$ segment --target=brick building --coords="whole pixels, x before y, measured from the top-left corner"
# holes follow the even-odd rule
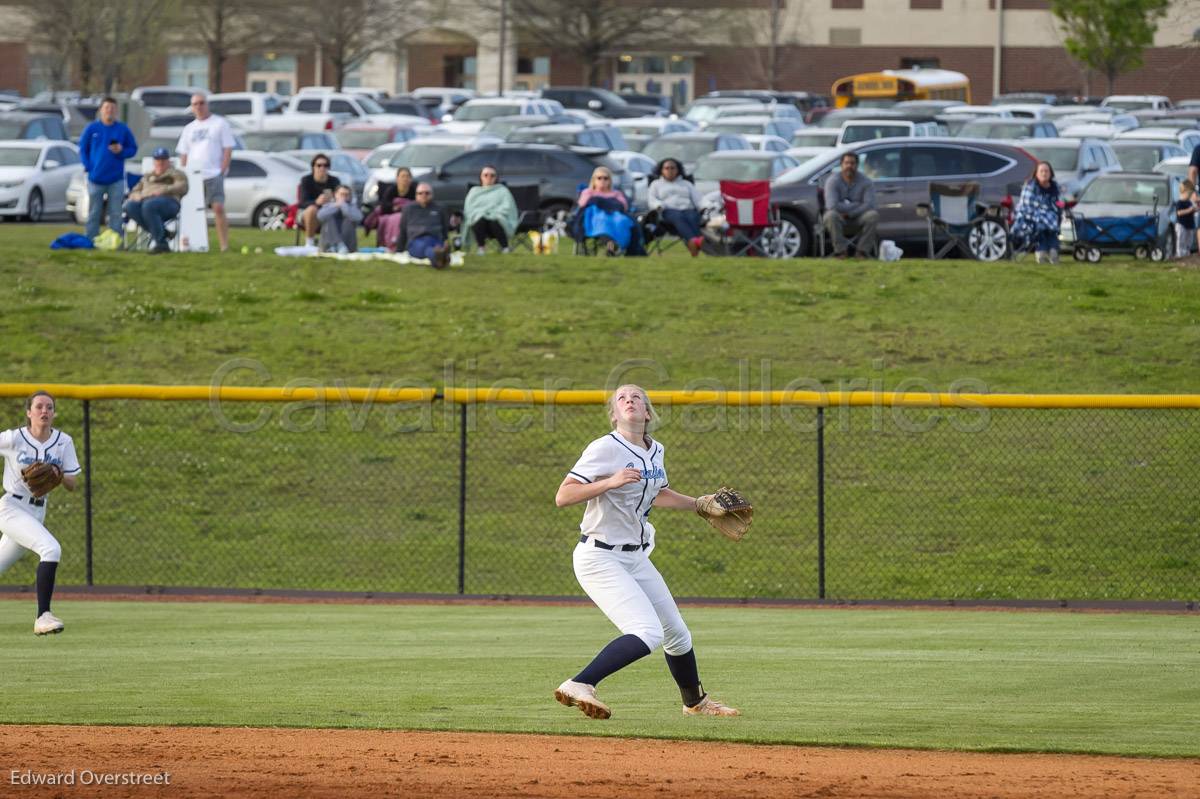
[[[1031,90],[1101,94],[1107,89],[1103,75],[1086,75],[1067,55],[1047,0],[779,0],[775,63],[776,87],[828,93],[834,79],[857,72],[917,65],[962,71],[972,80],[975,102],[987,102],[995,91]],[[584,82],[586,67],[568,50],[549,48],[521,32],[521,19],[511,19],[502,35],[498,15],[469,0],[449,0],[449,11],[435,21],[410,20],[407,30],[396,31],[395,46],[371,56],[349,75],[348,85],[374,86],[397,92],[425,85],[463,86],[486,91],[509,89]],[[605,55],[601,82],[611,88],[674,93],[680,102],[714,89],[766,86],[771,0],[675,0],[670,6],[691,6],[715,20],[702,34],[680,42],[665,36],[662,48],[614,49]],[[1200,97],[1200,49],[1196,0],[1175,0],[1141,68],[1118,78],[1117,92],[1166,94],[1174,98]],[[224,64],[221,80],[223,90],[267,90],[291,93],[301,86],[331,83],[334,70],[310,48],[289,48],[275,45],[233,54]],[[30,23],[16,7],[0,5],[0,87],[32,92],[47,87],[46,53],[31,43]],[[201,44],[182,35],[172,44],[169,54],[146,70],[139,83],[208,86],[208,58]],[[742,25],[726,24],[733,13]]]

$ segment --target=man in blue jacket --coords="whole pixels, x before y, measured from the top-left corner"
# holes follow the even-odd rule
[[[115,98],[105,97],[97,113],[97,119],[86,127],[79,142],[80,157],[88,179],[89,211],[86,232],[88,238],[93,239],[99,234],[101,212],[107,197],[108,227],[120,233],[125,183],[125,160],[134,156],[137,151],[137,144],[128,126],[116,119],[117,107]]]

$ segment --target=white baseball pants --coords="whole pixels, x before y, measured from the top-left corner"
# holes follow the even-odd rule
[[[21,558],[25,550],[31,550],[38,554],[40,561],[59,562],[61,558],[61,545],[43,524],[45,509],[27,505],[6,495],[0,501],[0,567],[1,574]]]
[[[668,655],[682,655],[692,649],[692,639],[673,598],[662,577],[644,550],[627,552],[597,548],[590,541],[576,545],[573,554],[574,569],[578,582],[592,600],[623,634],[637,635],[652,652],[661,645]]]

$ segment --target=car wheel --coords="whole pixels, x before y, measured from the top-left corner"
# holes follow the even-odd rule
[[[284,230],[287,212],[287,208],[284,203],[274,200],[268,200],[260,205],[255,211],[253,217],[253,225],[260,230]]]
[[[28,221],[36,223],[41,221],[44,213],[44,202],[40,189],[34,188],[29,196],[26,216]]]
[[[983,219],[973,226],[968,237],[968,245],[971,255],[978,260],[988,262],[998,261],[1008,255],[1009,241],[1008,233],[1004,226],[994,219]]]
[[[562,234],[566,232],[566,221],[570,215],[571,211],[571,206],[566,203],[550,203],[542,209],[541,231],[546,232],[554,230]]]
[[[781,219],[778,235],[775,244],[775,257],[784,258],[793,258],[807,256],[810,250],[811,237],[805,224],[795,217],[784,215]]]

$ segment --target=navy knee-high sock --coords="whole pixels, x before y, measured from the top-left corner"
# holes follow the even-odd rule
[[[595,686],[604,678],[645,656],[650,654],[650,649],[637,635],[625,634],[613,640],[572,680]]]
[[[698,668],[693,648],[682,655],[665,654],[668,667],[680,690],[683,701],[688,707],[692,707],[702,701],[705,695],[698,674]]]
[[[36,576],[36,589],[38,605],[38,617],[50,610],[51,597],[53,593],[58,562],[43,561],[38,564]]]

